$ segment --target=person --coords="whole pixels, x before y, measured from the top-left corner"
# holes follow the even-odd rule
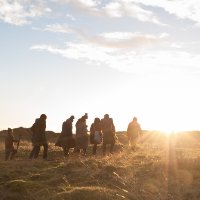
[[[70,148],[74,148],[75,146],[75,139],[73,137],[73,133],[72,128],[73,130],[73,124],[72,126],[74,118],[74,117],[73,115],[69,118],[64,122],[63,121],[62,127],[62,131],[55,145],[58,146],[62,147],[63,151],[65,157],[68,157]]]
[[[129,124],[127,130],[127,136],[129,141],[129,145],[130,145],[132,150],[135,150],[137,141],[140,136],[141,136],[142,132],[140,125],[138,122],[136,117],[134,117],[132,121]]]
[[[33,148],[30,154],[29,158],[32,159],[36,159],[38,156],[40,151],[40,147],[43,146],[44,150],[43,151],[43,159],[45,160],[47,159],[48,149],[48,145],[45,132],[46,126],[46,122],[47,116],[44,114],[43,114],[40,116],[41,117],[36,119],[34,124],[32,125],[31,130],[33,134],[32,135],[32,142]]]
[[[14,147],[14,142],[19,142],[19,140],[15,139],[13,135],[13,130],[10,128],[8,128],[7,133],[7,135],[5,139],[5,158],[6,162],[8,160],[12,160],[17,152],[17,151]]]
[[[86,155],[86,151],[88,146],[88,137],[87,130],[86,119],[88,119],[88,117],[87,113],[79,119],[78,120],[76,124],[76,137],[75,135],[76,143],[76,147],[75,152],[78,152],[79,153],[81,149],[83,151],[83,155]]]
[[[100,144],[101,144],[102,140],[102,135],[101,120],[99,118],[95,118],[93,123],[92,124],[90,128],[90,143],[93,144],[93,155],[95,155],[97,150],[97,145]]]
[[[106,155],[106,147],[108,143],[110,146],[110,152],[112,155],[114,147],[115,143],[115,137],[116,139],[115,132],[115,127],[113,121],[113,119],[108,116],[110,115],[106,114],[105,114],[103,119],[101,119],[101,123],[103,135],[103,144],[102,148],[103,152],[103,155]]]

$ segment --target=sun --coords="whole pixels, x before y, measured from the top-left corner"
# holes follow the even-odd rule
[[[173,133],[177,133],[190,130],[197,130],[199,126],[198,117],[199,113],[198,111],[199,107],[195,102],[197,100],[191,98],[196,95],[191,90],[191,95],[185,95],[185,91],[184,88],[168,87],[167,85],[164,87],[159,85],[155,88],[147,87],[148,83],[145,79],[137,89],[133,87],[134,84],[130,82],[129,86],[123,88],[123,93],[116,93],[116,98],[112,103],[108,110],[112,108],[112,116],[116,124],[116,127],[122,130],[126,130],[128,123],[132,120],[134,116],[137,117],[142,129],[145,130],[156,130],[165,133],[166,135],[170,135]],[[101,102],[102,107],[102,111],[107,105],[106,101],[104,106]],[[190,103],[192,99],[194,103]],[[172,81],[170,86],[173,86]]]
[[[159,132],[160,130],[163,134],[167,135],[171,135],[175,133],[177,133],[183,131],[184,128],[181,122],[180,124],[179,121],[173,118],[172,117],[170,121],[169,118],[165,117],[167,118],[162,117],[159,122],[159,128],[158,126]]]
[[[169,135],[167,136],[174,134],[176,132],[174,131],[169,130],[167,131],[166,129],[165,131],[161,131],[161,133],[165,134],[163,135]]]

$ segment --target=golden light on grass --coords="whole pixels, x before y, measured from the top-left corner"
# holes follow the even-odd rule
[[[102,157],[101,147],[99,145],[97,156],[91,156],[91,146],[90,146],[86,157],[76,155],[71,152],[68,160],[65,160],[61,149],[54,146],[54,142],[57,140],[57,135],[49,133],[48,137],[49,145],[49,161],[42,161],[42,152],[38,159],[30,162],[28,158],[31,148],[30,140],[22,140],[15,160],[7,162],[0,160],[1,168],[0,174],[1,180],[0,194],[3,195],[3,200],[14,198],[22,199],[22,194],[25,199],[35,199],[42,200],[49,199],[56,200],[67,199],[71,200],[78,199],[89,199],[95,196],[97,200],[104,199],[116,199],[139,199],[143,200],[150,199],[156,200],[163,199],[191,199],[198,200],[200,195],[199,189],[200,183],[200,176],[199,169],[200,165],[199,158],[200,147],[199,140],[200,137],[199,132],[182,132],[182,134],[172,134],[165,135],[161,132],[149,131],[144,131],[143,135],[138,141],[136,151],[131,151],[128,145],[126,134],[120,133],[117,135],[119,140],[116,144],[115,149],[115,153],[111,156]],[[3,136],[0,140],[0,155],[3,159],[4,151]],[[191,190],[192,185],[196,185],[197,189]],[[194,196],[197,198],[190,198]]]

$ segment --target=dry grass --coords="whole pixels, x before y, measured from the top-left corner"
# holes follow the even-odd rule
[[[30,143],[27,139],[22,141],[15,161],[3,162],[4,152],[4,146],[0,142],[0,153],[1,159],[0,164],[1,168],[0,173],[0,197],[4,200],[13,200],[17,199],[38,200],[80,200],[90,199],[103,200],[111,199],[150,200],[196,200],[200,199],[200,142],[200,138],[199,133],[186,133],[169,137],[159,133],[147,132],[139,142],[136,152],[134,152],[129,149],[125,135],[119,135],[120,144],[116,144],[116,151],[114,155],[103,157],[100,148],[97,156],[93,156],[89,155],[85,157],[71,154],[68,160],[64,159],[61,149],[54,146],[54,142],[57,138],[54,134],[50,140],[49,161],[43,161],[40,156],[39,160],[29,161],[28,157],[31,147]],[[124,148],[120,147],[123,142]],[[91,148],[88,153],[91,154]]]

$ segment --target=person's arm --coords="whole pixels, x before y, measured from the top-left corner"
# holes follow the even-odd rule
[[[92,124],[91,123],[90,132],[91,135],[94,134],[94,124]]]
[[[19,142],[19,139],[15,139],[13,135],[11,137],[12,142]]]

